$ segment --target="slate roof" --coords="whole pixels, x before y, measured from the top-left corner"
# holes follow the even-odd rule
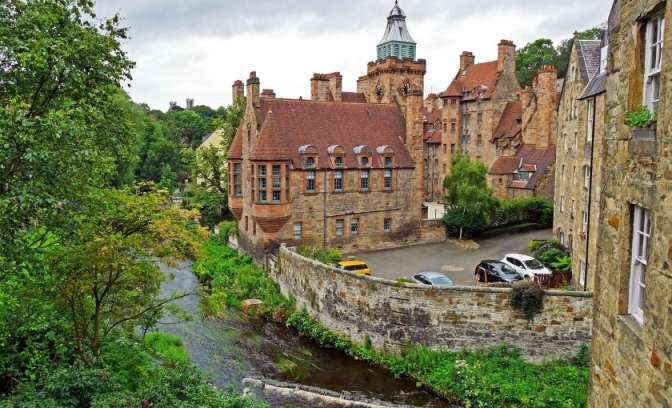
[[[555,161],[555,145],[545,149],[539,149],[534,145],[523,145],[515,156],[511,156],[499,157],[491,167],[489,174],[494,175],[507,175],[514,174],[517,170],[534,171],[534,172],[526,183],[514,182],[510,187],[514,188],[529,189],[534,189],[536,185],[546,171]]]
[[[334,102],[320,102],[305,100],[261,98],[257,114],[261,128],[260,135],[254,150],[250,155],[251,160],[269,161],[274,160],[291,161],[294,167],[300,167],[301,161],[300,148],[312,145],[318,151],[318,164],[322,165],[330,162],[328,150],[330,146],[337,145],[343,147],[345,154],[344,166],[351,168],[359,167],[354,148],[365,144],[372,152],[371,167],[382,168],[384,164],[377,148],[388,145],[394,153],[394,166],[401,168],[414,168],[415,164],[404,143],[405,129],[401,113],[395,105]],[[230,151],[229,158],[241,157],[238,146],[242,147],[243,132],[239,128]]]
[[[400,8],[396,2],[388,17],[388,21],[384,35],[378,45],[382,45],[389,42],[400,42],[416,44],[414,40],[410,34],[406,25],[406,16],[401,8]]]
[[[602,74],[595,75],[590,81],[579,98],[580,100],[592,97],[606,92],[607,78],[607,73],[600,73]]]
[[[601,40],[578,40],[577,44],[577,50],[581,75],[584,83],[587,84],[590,80],[598,71],[600,67],[601,47]]]
[[[522,130],[522,126],[521,122],[522,116],[522,104],[520,100],[509,102],[506,106],[499,121],[498,126],[493,134],[492,141],[502,138],[512,138],[520,134]]]
[[[479,93],[482,98],[488,99],[491,96],[496,84],[497,78],[497,61],[493,61],[469,65],[465,70],[461,70],[446,90],[441,95],[442,97],[459,96],[463,96],[464,92],[472,92],[471,97],[464,97],[465,100],[474,99]]]

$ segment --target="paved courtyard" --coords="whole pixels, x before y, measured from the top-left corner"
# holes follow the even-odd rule
[[[467,251],[449,243],[430,244],[396,249],[355,254],[355,256],[367,262],[373,271],[373,275],[389,279],[396,279],[402,277],[407,277],[415,273],[427,271],[441,272],[452,279],[456,285],[474,285],[473,273],[476,266],[481,260],[490,259],[498,260],[508,253],[528,253],[528,242],[533,239],[552,239],[552,229],[547,229],[501,236],[477,241],[480,246],[478,250]]]

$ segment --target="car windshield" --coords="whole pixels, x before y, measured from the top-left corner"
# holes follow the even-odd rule
[[[444,276],[433,276],[429,278],[429,279],[433,286],[434,285],[448,285],[448,286],[452,285],[452,281],[446,277]]]
[[[529,268],[535,270],[543,269],[544,267],[540,262],[534,259],[530,260],[525,261],[525,265]]]
[[[368,266],[365,264],[359,264],[357,265],[352,265],[345,267],[346,270],[351,271],[361,270],[368,269]]]
[[[514,269],[513,269],[509,266],[505,264],[494,264],[493,266],[495,270],[496,271],[503,274],[510,275],[515,275],[517,274]]]

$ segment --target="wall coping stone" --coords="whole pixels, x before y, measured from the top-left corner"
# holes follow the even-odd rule
[[[400,283],[396,281],[378,277],[360,275],[350,271],[343,270],[310,258],[306,257],[291,249],[283,243],[280,250],[284,250],[295,257],[319,267],[323,267],[335,272],[355,279],[377,283],[388,286],[401,287],[421,291],[430,291],[442,293],[457,292],[488,293],[509,293],[513,290],[510,288],[490,288],[471,286],[455,286],[448,288],[428,288],[422,285],[410,283]],[[589,298],[593,297],[593,292],[550,290],[544,290],[546,296]]]

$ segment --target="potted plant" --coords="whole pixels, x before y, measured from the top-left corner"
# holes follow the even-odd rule
[[[634,111],[628,112],[625,116],[625,124],[633,128],[633,139],[646,139],[650,140],[655,139],[656,131],[656,117],[655,113],[650,111],[647,106],[642,106]]]

